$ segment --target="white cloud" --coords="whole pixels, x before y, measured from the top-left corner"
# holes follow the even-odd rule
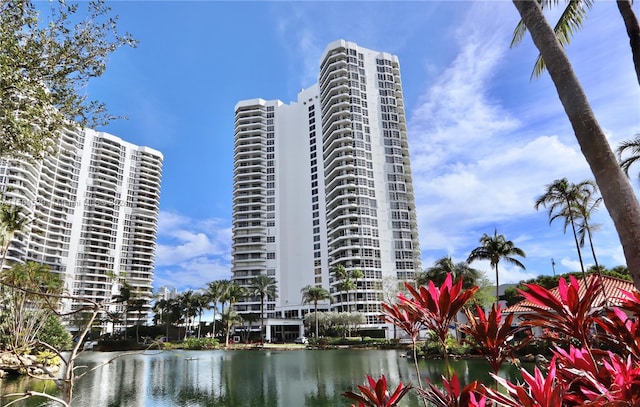
[[[231,237],[231,229],[226,220],[214,219],[195,220],[175,212],[160,211],[159,220],[158,245],[156,256],[156,270],[154,282],[156,286],[169,285],[195,289],[203,287],[208,281],[230,278]]]

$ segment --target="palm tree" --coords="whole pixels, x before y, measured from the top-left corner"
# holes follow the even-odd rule
[[[127,281],[122,281],[120,287],[119,293],[112,296],[112,302],[123,304],[125,309],[124,314],[124,339],[127,339],[128,318],[127,319],[128,314],[126,309],[127,309],[129,302],[132,298],[133,294],[132,292],[132,288]]]
[[[240,299],[247,296],[247,292],[244,288],[233,282],[229,282],[225,283],[225,288],[223,297],[221,297],[221,302],[229,302],[229,307],[228,312],[222,311],[223,316],[226,315],[226,331],[225,346],[228,346],[229,342],[229,337],[231,328],[233,323],[237,322],[237,316],[233,309],[233,305]]]
[[[136,323],[136,343],[139,343],[139,331],[140,319],[142,312],[145,308],[148,303],[147,299],[141,298],[136,298],[129,301],[127,305],[127,309],[126,312],[138,312],[138,317]]]
[[[184,339],[186,339],[190,331],[192,324],[193,318],[197,315],[198,305],[199,300],[193,290],[188,290],[178,295],[178,302],[180,303],[183,315],[184,315],[186,324],[185,335]]]
[[[206,294],[199,293],[194,296],[194,303],[198,317],[198,329],[197,338],[201,338],[201,326],[202,322],[201,320],[204,310],[211,309],[209,305],[211,301],[209,296],[205,293]]]
[[[630,140],[623,141],[616,150],[617,157],[621,168],[628,177],[629,175],[629,168],[634,164],[640,160],[640,133],[635,135],[634,139]],[[630,155],[623,159],[624,153],[629,153]],[[640,172],[638,175],[640,179]]]
[[[212,282],[207,283],[207,294],[212,304],[211,307],[213,310],[212,337],[215,338],[216,334],[215,328],[216,324],[216,317],[217,305],[223,296],[226,285],[224,284],[224,280],[217,280]]]
[[[273,299],[277,298],[277,284],[275,279],[266,275],[258,275],[251,280],[249,290],[250,295],[260,297],[261,330],[261,341],[265,333],[264,330],[264,305],[265,299]]]
[[[525,270],[525,266],[512,256],[526,257],[524,251],[516,246],[512,241],[506,239],[502,234],[498,235],[496,229],[493,236],[484,233],[480,240],[481,246],[473,249],[468,258],[466,263],[470,263],[476,260],[489,260],[491,266],[495,269],[496,281],[496,303],[499,303],[499,272],[498,263],[502,260],[515,265]]]
[[[323,287],[317,286],[308,285],[301,290],[302,294],[303,304],[314,303],[315,323],[315,338],[318,338],[318,333],[319,329],[318,322],[318,302],[321,301],[327,300],[331,301],[332,298],[329,292],[325,289]]]
[[[6,260],[11,242],[14,238],[16,233],[22,231],[30,220],[25,216],[21,207],[9,205],[4,203],[0,205],[0,233],[2,233],[0,240],[2,248],[2,257],[0,261],[0,272],[1,272]]]
[[[333,268],[331,272],[334,276],[335,280],[337,281],[336,288],[339,294],[337,303],[338,302],[341,304],[343,303],[341,294],[346,288],[343,283],[343,280],[347,279],[348,275],[348,271],[346,269],[343,264],[339,264]],[[341,306],[342,312],[345,309]],[[348,304],[348,297],[347,299],[347,306]]]
[[[537,211],[541,205],[548,209],[549,222],[550,224],[556,219],[565,218],[565,231],[568,224],[571,225],[582,274],[586,285],[586,275],[578,238],[575,219],[580,215],[577,208],[584,200],[586,196],[592,196],[595,192],[597,187],[592,180],[586,180],[576,184],[570,183],[566,178],[562,178],[546,186],[546,192],[537,198],[534,206]]]
[[[560,43],[556,39],[553,30],[546,20],[539,4],[535,1],[523,1],[513,0],[515,5],[535,44],[545,61],[546,67],[556,88],[559,97],[574,131],[576,138],[600,189],[602,197],[615,226],[626,258],[626,263],[633,278],[635,287],[640,289],[640,226],[637,221],[640,217],[640,205],[632,187],[618,163],[605,134],[599,124],[583,90]]]
[[[355,269],[350,271],[350,276],[354,281],[354,300],[356,307],[356,312],[358,311],[357,304],[358,300],[357,296],[358,284],[358,280],[364,278],[364,274],[362,270],[358,269]]]
[[[594,247],[593,242],[593,232],[599,229],[600,225],[596,224],[590,223],[591,215],[593,212],[597,211],[598,207],[602,201],[602,198],[594,196],[597,191],[597,186],[591,191],[584,191],[586,192],[582,200],[574,205],[575,207],[577,218],[576,217],[577,235],[580,247],[583,248],[587,239],[589,242],[591,251],[594,261],[596,269],[600,269]]]
[[[476,285],[476,281],[481,277],[481,272],[473,268],[471,268],[467,262],[462,262],[454,263],[451,256],[445,256],[435,261],[433,266],[423,273],[418,274],[416,278],[416,283],[419,285],[427,285],[429,281],[433,281],[436,286],[441,286],[446,278],[447,274],[451,273],[453,281],[456,282],[461,278],[463,281],[463,288],[468,289]]]
[[[567,5],[560,17],[554,28],[554,32],[558,41],[563,47],[569,44],[572,34],[581,28],[586,17],[587,11],[593,4],[595,0],[567,0]],[[630,45],[637,78],[640,85],[640,25],[632,7],[632,1],[628,0],[617,0],[618,9],[623,19],[630,41]],[[527,28],[522,19],[514,31],[513,37],[511,45],[513,47],[521,42]],[[537,78],[545,71],[545,63],[541,54],[539,54],[536,61],[532,74],[532,78]],[[559,2],[556,0],[538,0],[542,8],[555,6]]]

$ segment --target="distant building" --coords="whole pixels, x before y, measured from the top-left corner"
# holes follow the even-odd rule
[[[158,289],[155,295],[156,300],[165,300],[165,301],[177,298],[178,294],[177,289],[174,287],[168,287],[164,286],[159,288]]]
[[[281,320],[300,318],[314,306],[302,304],[301,289],[308,285],[324,286],[333,295],[334,303],[321,303],[320,310],[358,311],[365,314],[366,322],[361,328],[384,328],[379,316],[389,281],[395,282],[413,279],[421,267],[417,223],[399,62],[397,56],[364,48],[341,39],[330,44],[322,56],[318,83],[300,92],[297,101],[287,105],[278,100],[255,99],[240,101],[235,108],[234,176],[233,181],[233,281],[247,287],[252,278],[261,274],[272,276],[277,281],[279,297],[265,306],[272,327],[267,331],[267,337],[295,338],[297,327],[287,328]],[[330,271],[342,264],[348,271],[361,270],[365,276],[354,281],[358,287],[347,292]],[[238,313],[257,313],[260,309],[259,297],[240,300],[236,307]]]
[[[64,281],[66,292],[78,298],[63,301],[62,312],[68,312],[83,306],[83,298],[98,301],[109,301],[119,290],[118,280],[126,280],[138,298],[151,299],[156,245],[163,154],[150,148],[137,146],[109,134],[86,129],[62,132],[55,150],[36,163],[17,160],[0,160],[0,191],[5,202],[21,206],[30,220],[24,232],[17,235],[8,252],[8,262],[34,261],[48,265],[52,271],[60,274]],[[150,309],[140,312],[131,312],[127,321],[146,320]],[[111,311],[124,312],[124,305],[113,305]],[[73,329],[74,319],[66,321]]]

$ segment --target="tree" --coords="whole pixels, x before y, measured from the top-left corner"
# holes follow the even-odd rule
[[[582,215],[578,208],[586,199],[594,194],[597,188],[595,184],[592,180],[586,180],[576,184],[570,183],[565,177],[545,186],[547,191],[536,199],[534,207],[537,211],[541,205],[548,209],[548,215],[550,224],[556,219],[565,218],[564,228],[566,233],[566,227],[570,224],[572,228],[575,243],[583,276],[586,276],[576,228],[576,218]]]
[[[216,324],[216,317],[217,305],[219,301],[220,301],[224,294],[225,286],[223,280],[217,280],[212,282],[207,283],[207,294],[209,299],[211,303],[211,307],[213,310],[212,336],[215,338],[216,334],[215,328]]]
[[[617,147],[616,152],[618,158],[619,164],[626,176],[629,176],[629,168],[634,164],[640,160],[640,133],[635,135],[634,139],[624,141]],[[640,179],[640,172],[638,176]]]
[[[563,47],[569,44],[572,34],[581,28],[586,17],[587,11],[593,4],[594,0],[582,0],[584,1],[566,0],[567,5],[560,17],[554,28],[554,32],[558,41]],[[630,43],[634,65],[638,82],[640,83],[640,25],[632,7],[632,1],[628,0],[616,0],[618,9],[623,19]],[[526,31],[526,26],[522,19],[515,29],[511,45],[512,47],[520,43]],[[538,77],[545,71],[545,63],[541,54],[539,54],[532,73],[532,77]],[[557,6],[558,0],[538,0],[542,8],[547,7]]]
[[[148,303],[147,299],[141,298],[134,298],[129,300],[126,308],[126,312],[138,312],[138,317],[136,323],[136,343],[139,343],[139,333],[140,317],[143,310],[147,307]]]
[[[261,341],[264,334],[264,305],[265,299],[273,299],[277,298],[277,285],[275,279],[266,275],[258,275],[251,280],[249,290],[249,295],[260,297],[261,330]]]
[[[210,309],[209,305],[211,301],[210,302],[210,297],[206,294],[196,294],[194,299],[194,303],[196,308],[196,312],[198,316],[198,330],[197,337],[200,338],[201,336],[201,326],[202,322],[201,320],[204,310]]]
[[[233,304],[243,297],[247,296],[247,292],[244,288],[233,282],[229,281],[225,283],[226,288],[225,288],[223,297],[221,299],[222,302],[229,302],[229,309],[225,314],[224,305],[222,313],[225,320],[226,331],[225,334],[225,346],[228,346],[229,342],[229,337],[232,326],[238,321],[238,317],[233,308]]]
[[[14,239],[16,233],[22,231],[29,221],[22,208],[18,206],[10,205],[6,203],[0,203],[0,239],[2,251],[2,257],[0,261],[0,273],[4,266],[12,240]]]
[[[548,71],[556,88],[558,95],[576,135],[577,140],[594,176],[606,207],[614,223],[622,245],[628,267],[633,277],[634,285],[640,289],[640,206],[629,181],[620,167],[604,133],[597,120],[588,102],[585,94],[562,47],[558,42],[538,3],[534,1],[513,1],[544,60]]]
[[[481,246],[473,249],[468,258],[466,263],[470,263],[476,260],[489,260],[491,267],[495,268],[496,284],[496,304],[499,300],[499,272],[498,263],[502,260],[515,265],[525,270],[525,266],[512,256],[526,257],[524,251],[516,246],[512,241],[506,239],[502,234],[498,235],[496,229],[493,236],[484,233],[480,240]]]
[[[331,300],[332,298],[329,292],[325,289],[323,287],[317,286],[308,285],[301,290],[302,294],[303,304],[314,303],[315,325],[315,338],[319,338],[318,331],[319,331],[317,314],[318,314],[317,306],[319,301]]]
[[[127,309],[129,302],[133,297],[132,288],[125,279],[124,281],[121,282],[119,293],[112,296],[112,301],[115,303],[123,304],[125,309],[124,314],[124,339],[127,340],[128,316]]]
[[[79,5],[59,1],[51,6],[49,15],[45,18],[44,6],[36,8],[35,2],[2,0],[0,4],[0,109],[0,156],[29,157],[41,158],[48,148],[53,147],[60,131],[74,121],[83,127],[93,127],[105,124],[113,118],[107,114],[105,105],[97,101],[87,101],[86,88],[89,80],[104,73],[109,54],[124,45],[135,46],[137,42],[128,34],[120,35],[117,31],[117,16],[112,16],[104,1],[92,1],[88,3],[85,15],[81,15]]]
[[[436,286],[439,286],[443,284],[446,278],[447,274],[451,273],[454,282],[460,279],[463,279],[463,288],[466,289],[470,288],[475,285],[477,280],[482,277],[482,273],[478,270],[470,267],[467,262],[462,262],[454,263],[451,256],[445,256],[435,261],[433,266],[429,268],[426,272],[419,274],[416,278],[416,283],[419,285],[428,285],[428,281],[433,281]]]
[[[7,288],[7,296],[4,300],[6,307],[4,311],[4,322],[1,330],[3,335],[8,341],[9,349],[18,354],[28,351],[35,342],[39,332],[46,323],[49,316],[57,310],[59,303],[55,297],[63,293],[63,283],[58,274],[52,273],[46,265],[30,261],[24,264],[15,264],[0,275],[0,284]]]

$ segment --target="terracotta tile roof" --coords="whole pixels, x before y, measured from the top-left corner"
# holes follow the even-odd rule
[[[611,305],[616,306],[621,303],[621,290],[628,291],[635,291],[634,282],[607,276],[603,276],[605,291]],[[526,305],[533,305],[529,300],[524,300],[507,308],[502,311],[504,313],[524,313],[532,311]],[[598,290],[596,295],[595,304],[599,304],[604,302],[604,297],[601,290]],[[579,290],[578,294],[580,297],[584,295],[585,289],[585,285],[582,283],[583,279],[578,279],[579,285]],[[592,280],[598,275],[592,274],[587,276],[587,285],[591,284]],[[556,298],[559,296],[557,287],[550,290]]]

